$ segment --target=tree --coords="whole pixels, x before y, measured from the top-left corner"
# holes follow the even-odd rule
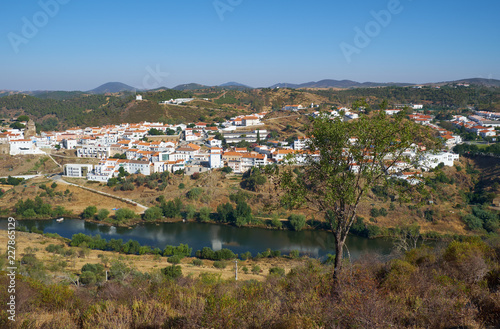
[[[301,215],[293,214],[289,216],[289,220],[290,224],[293,228],[296,231],[300,231],[306,224],[306,219],[304,215]]]
[[[88,219],[93,218],[95,213],[97,212],[97,208],[94,206],[89,206],[85,208],[82,214],[82,216],[84,219]]]
[[[152,221],[157,219],[161,219],[161,218],[163,214],[162,209],[158,207],[151,207],[147,209],[146,209],[143,216],[144,220],[148,221]]]
[[[110,213],[109,210],[102,208],[104,209],[100,209],[97,214],[97,220],[101,221],[105,219],[109,216]]]
[[[123,220],[131,219],[135,217],[135,212],[132,210],[128,208],[120,208],[115,212],[116,220],[119,221],[125,221]]]
[[[211,221],[210,220],[211,209],[207,207],[202,207],[199,211],[199,220],[203,222]]]
[[[420,150],[415,143],[425,143],[429,148],[437,144],[424,127],[416,125],[400,116],[389,118],[383,110],[376,114],[345,122],[338,118],[331,120],[327,115],[321,116],[311,123],[308,135],[312,136],[309,143],[310,152],[306,157],[304,166],[299,167],[299,174],[294,173],[294,164],[291,159],[286,166],[268,168],[273,178],[277,178],[276,187],[284,192],[279,196],[282,204],[295,208],[306,206],[323,215],[330,225],[335,239],[336,250],[334,272],[333,276],[336,282],[341,269],[344,245],[350,229],[356,218],[359,203],[363,195],[377,184],[387,182],[387,173],[394,169],[396,163],[407,163],[409,169],[418,157]],[[412,150],[415,154],[414,158],[406,155],[406,150]],[[317,151],[319,157],[314,156]]]

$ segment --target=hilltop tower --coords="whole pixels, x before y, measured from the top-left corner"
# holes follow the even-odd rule
[[[35,123],[31,118],[28,122],[24,132],[24,137],[25,139],[29,139],[31,137],[36,136],[36,127]]]

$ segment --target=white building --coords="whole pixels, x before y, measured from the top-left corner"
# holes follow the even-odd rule
[[[93,169],[93,165],[89,164],[68,164],[64,165],[64,175],[70,177],[85,177],[90,173],[91,173]]]
[[[450,167],[454,165],[454,161],[459,160],[459,155],[454,153],[446,152],[440,152],[435,154],[431,153],[425,153],[419,163],[419,164],[423,169],[428,170],[436,168],[441,162],[446,166],[450,166]]]
[[[211,148],[210,152],[209,163],[210,168],[213,169],[221,168],[223,167],[223,163],[221,159],[221,157],[222,149],[218,148]]]
[[[309,140],[309,138],[303,137],[298,137],[298,139],[294,141],[293,148],[295,150],[302,150],[306,148]]]
[[[207,138],[206,145],[210,148],[221,148],[222,146],[222,141],[214,138],[209,138],[208,140]]]
[[[77,145],[77,140],[73,139],[63,139],[63,147],[67,149],[75,149]]]
[[[77,149],[77,157],[94,158],[106,158],[110,156],[110,146],[92,145],[85,145],[81,148]]]
[[[10,143],[10,155],[27,155],[46,154],[37,147],[35,145],[31,139],[18,139],[14,140],[10,140],[9,145]]]

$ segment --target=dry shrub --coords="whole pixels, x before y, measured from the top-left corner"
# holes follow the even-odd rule
[[[132,327],[133,319],[132,313],[130,309],[123,305],[118,305],[116,302],[106,301],[91,305],[82,316],[82,327],[85,329],[103,328],[116,329],[127,329]]]
[[[443,267],[449,272],[451,276],[457,279],[462,280],[468,283],[474,283],[478,282],[484,278],[488,271],[488,266],[486,261],[486,257],[491,255],[491,250],[489,247],[479,240],[475,240],[468,242],[461,242],[455,241],[451,242],[444,252],[443,257],[444,263]]]
[[[478,296],[477,304],[479,309],[478,318],[486,324],[495,328],[500,328],[500,291],[495,291],[497,292],[481,296]]]
[[[42,312],[26,313],[22,313],[17,315],[15,325],[11,328],[25,328],[50,329],[54,328],[67,329],[74,329],[79,328],[75,320],[68,311],[62,311],[57,313]]]
[[[329,320],[331,326],[365,328],[384,328],[397,326],[395,320],[397,314],[400,308],[396,305],[390,305],[385,299],[378,288],[379,284],[376,276],[368,269],[355,266],[352,268],[347,268],[342,271],[340,279],[342,283],[338,296],[334,296],[331,312],[332,316]]]
[[[145,328],[147,327],[160,328],[170,317],[171,319],[179,315],[167,306],[167,305],[159,303],[156,301],[151,300],[147,301],[134,301],[131,307],[133,319],[133,327],[138,328]]]

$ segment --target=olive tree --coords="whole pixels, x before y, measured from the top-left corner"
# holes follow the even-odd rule
[[[365,115],[356,120],[344,121],[339,117],[333,119],[323,113],[309,125],[309,151],[306,155],[300,154],[290,156],[283,166],[274,167],[271,173],[278,191],[281,203],[290,207],[307,207],[324,216],[325,220],[329,222],[335,239],[336,252],[333,277],[336,280],[341,269],[344,246],[349,231],[356,218],[358,207],[362,198],[373,186],[387,181],[393,171],[401,170],[415,166],[423,149],[422,144],[433,147],[434,141],[428,129],[407,120],[402,116],[388,117],[383,110],[369,116]],[[298,162],[303,165],[297,167]]]

